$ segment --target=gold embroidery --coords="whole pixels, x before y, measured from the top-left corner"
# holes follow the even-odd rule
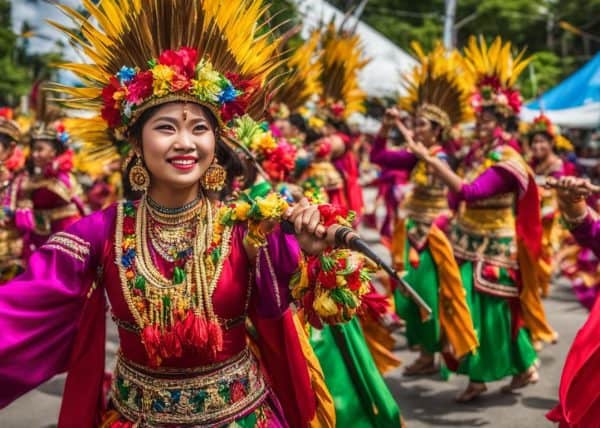
[[[281,302],[280,297],[279,284],[273,267],[268,248],[264,247],[264,252],[267,264],[271,277],[275,295],[278,308],[281,308]],[[259,258],[256,259],[259,260]],[[258,270],[258,264],[257,267]]]
[[[27,184],[26,189],[29,192],[44,188],[49,190],[57,195],[66,202],[70,202],[73,197],[76,193],[76,188],[74,187],[70,189],[60,180],[56,178],[40,179],[34,179],[36,178],[30,180]],[[74,179],[69,181],[74,182]]]
[[[90,243],[75,235],[65,232],[59,232],[51,237],[46,244],[44,244],[42,248],[46,248],[61,251],[75,259],[84,262],[89,255],[90,251]]]

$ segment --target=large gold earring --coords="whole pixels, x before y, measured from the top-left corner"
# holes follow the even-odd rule
[[[150,183],[150,179],[149,174],[147,170],[143,165],[141,157],[137,154],[134,166],[130,169],[129,176],[129,181],[131,185],[133,191],[138,192],[145,192],[148,188]]]
[[[215,158],[207,170],[202,177],[201,182],[202,187],[207,190],[216,191],[220,191],[223,189],[226,179],[227,174],[224,168],[220,165],[215,156]]]

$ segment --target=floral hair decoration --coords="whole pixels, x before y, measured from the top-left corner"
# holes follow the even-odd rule
[[[549,118],[542,114],[535,118],[529,130],[530,137],[532,137],[538,133],[545,133],[553,139],[558,135],[557,131],[556,126],[554,126]]]
[[[61,119],[50,123],[39,123],[33,130],[31,134],[32,140],[45,140],[56,141],[59,145],[65,149],[67,149],[71,142],[71,135],[67,130],[65,124]]]
[[[110,128],[124,129],[138,118],[141,112],[154,105],[165,102],[165,97],[180,100],[189,100],[200,104],[210,109],[222,126],[236,117],[242,116],[246,113],[249,103],[249,99],[259,86],[259,81],[251,79],[241,79],[239,75],[232,73],[223,74],[214,69],[211,62],[206,59],[198,60],[198,50],[188,47],[182,47],[176,50],[164,50],[158,59],[148,60],[148,69],[142,71],[138,68],[123,66],[111,79],[102,91],[103,106],[101,113]]]
[[[62,68],[72,72],[82,81],[75,87],[53,84],[50,89],[65,95],[62,102],[65,107],[90,113],[80,118],[73,130],[75,139],[88,142],[81,152],[97,162],[107,163],[128,155],[129,146],[115,143],[127,139],[129,131],[147,109],[171,102],[186,102],[198,104],[210,110],[222,129],[230,126],[232,120],[246,115],[258,119],[264,114],[273,84],[274,72],[280,66],[279,39],[274,33],[263,0],[205,0],[201,1],[179,0],[104,0],[100,2],[85,2],[86,15],[64,4],[56,4],[72,21],[77,31],[56,22],[50,23],[66,34],[71,44],[90,61],[61,64]]]
[[[501,38],[497,37],[492,44],[488,46],[483,38],[471,36],[464,52],[466,70],[475,88],[471,101],[473,109],[479,114],[485,107],[494,107],[497,111],[505,116],[517,115],[520,111],[522,104],[521,94],[515,86],[520,75],[533,59],[532,55],[524,59],[525,50],[520,51],[514,58],[511,51],[512,46],[510,42],[503,43]]]
[[[270,180],[274,182],[281,182],[286,180],[294,169],[296,158],[296,148],[283,138],[275,138],[266,121],[261,123],[256,122],[247,116],[234,120],[230,136],[252,154],[254,158],[267,175]]]

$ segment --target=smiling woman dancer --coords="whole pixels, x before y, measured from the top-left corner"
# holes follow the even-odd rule
[[[59,427],[202,426],[283,427],[334,426],[325,390],[305,337],[300,336],[289,309],[289,284],[293,274],[318,297],[333,291],[343,296],[338,315],[329,311],[331,323],[341,319],[358,304],[368,285],[364,262],[356,253],[328,248],[336,232],[336,218],[327,218],[324,210],[302,201],[291,208],[275,193],[242,193],[243,200],[222,202],[243,171],[235,153],[224,141],[231,119],[263,111],[269,75],[277,63],[272,33],[256,23],[265,22],[261,1],[105,0],[98,5],[86,1],[91,20],[65,6],[60,6],[82,30],[67,33],[94,63],[65,65],[80,75],[87,88],[59,88],[71,96],[69,105],[102,113],[87,124],[96,137],[97,153],[111,151],[110,138],[100,138],[98,123],[104,119],[108,131],[130,143],[129,178],[134,189],[145,192],[140,201],[124,201],[80,221],[52,238],[32,256],[26,272],[0,289],[0,407],[56,374],[68,370]],[[105,328],[105,292],[119,331],[120,346],[108,406],[102,400]],[[248,350],[245,322],[249,316],[257,332],[258,353]],[[329,291],[318,286],[323,271],[341,280]],[[329,264],[304,263],[304,255],[317,255],[327,251]],[[284,218],[293,224],[297,236],[283,234],[278,222]]]

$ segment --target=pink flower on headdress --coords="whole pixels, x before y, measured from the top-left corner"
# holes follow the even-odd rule
[[[177,75],[181,75],[185,77],[185,79],[181,78],[179,80],[191,79],[194,78],[196,65],[197,65],[197,50],[189,47],[182,47],[175,51],[171,50],[166,50],[162,52],[158,60],[158,63],[173,68]]]
[[[145,71],[139,73],[134,76],[130,83],[127,87],[127,94],[125,98],[129,102],[133,104],[139,104],[152,95],[153,89],[153,76],[151,71]]]
[[[483,105],[483,100],[481,95],[479,92],[475,92],[471,97],[470,102],[472,107],[476,112],[480,112]]]
[[[522,99],[519,91],[514,90],[510,89],[505,89],[504,93],[507,98],[507,103],[515,114],[519,114],[522,104]]]

